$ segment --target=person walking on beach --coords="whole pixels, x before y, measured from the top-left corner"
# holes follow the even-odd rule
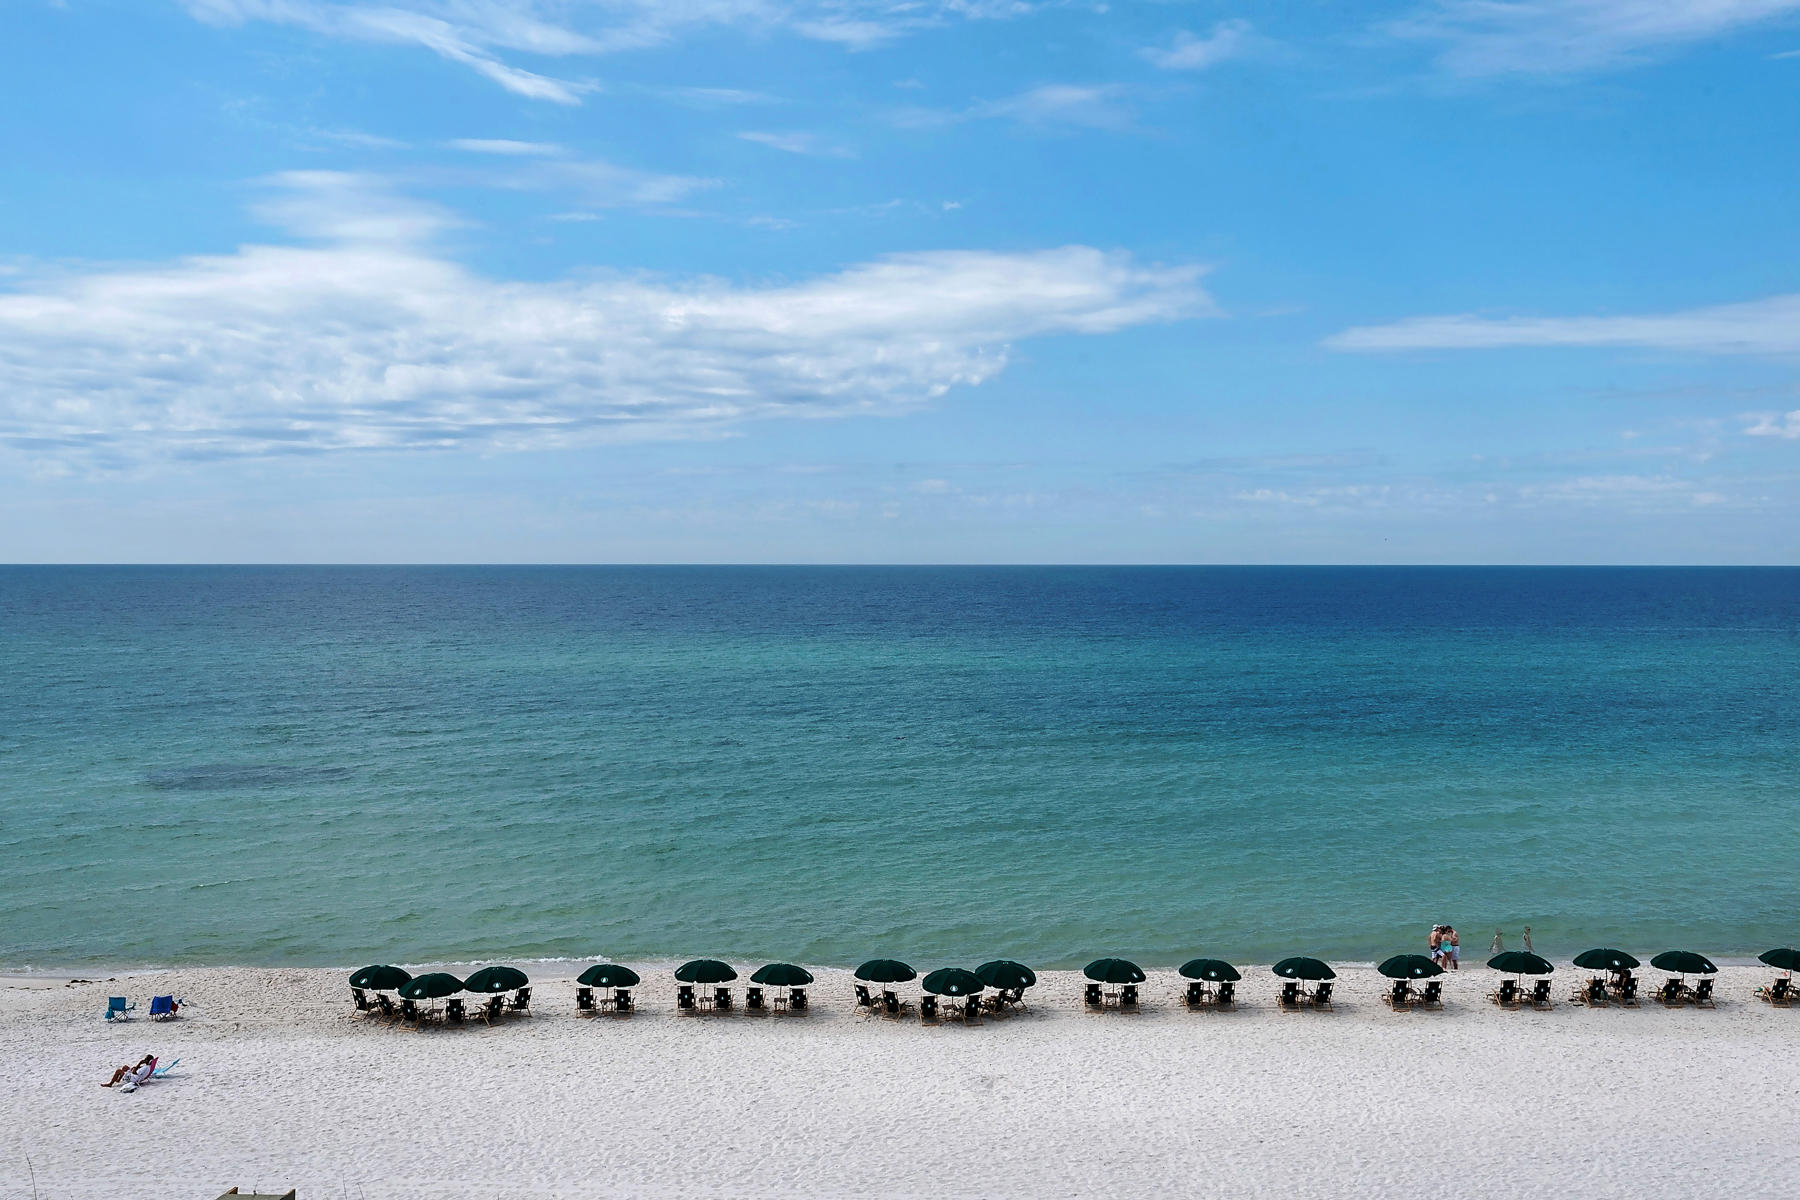
[[[1428,950],[1431,961],[1441,967],[1443,966],[1443,933],[1445,926],[1439,924],[1433,926],[1428,939]]]

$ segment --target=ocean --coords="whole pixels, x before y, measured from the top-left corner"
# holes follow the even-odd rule
[[[1433,922],[1456,924],[1468,959],[1529,924],[1539,952],[1567,956],[1594,944],[1746,955],[1795,939],[1794,864],[1800,845],[1800,569],[237,567],[7,567],[0,579],[0,968],[720,957],[848,965],[879,954],[931,965],[1006,957],[1058,968],[1113,954],[1164,967],[1201,953],[1254,964],[1295,952],[1359,961],[1421,947]]]

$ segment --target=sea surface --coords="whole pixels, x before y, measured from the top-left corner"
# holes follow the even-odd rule
[[[880,954],[932,965],[1005,956],[1052,968],[1117,954],[1164,967],[1201,953],[1260,963],[1293,952],[1360,961],[1420,947],[1432,922],[1454,922],[1470,958],[1530,924],[1538,951],[1565,956],[1595,944],[1747,955],[1800,937],[1800,570],[1255,568],[15,568],[0,571],[0,968],[717,956],[846,965]]]

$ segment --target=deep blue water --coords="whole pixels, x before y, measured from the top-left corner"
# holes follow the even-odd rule
[[[0,568],[0,965],[416,961],[504,957],[714,955],[848,964],[879,952],[935,963],[1005,955],[1052,967],[1111,952],[1169,965],[1201,951],[1256,962],[1294,951],[1359,959],[1417,947],[1433,921],[1456,922],[1468,948],[1530,923],[1539,951],[1570,954],[1591,943],[1749,954],[1795,938],[1794,865],[1800,846],[1800,571],[1780,569],[298,568]]]

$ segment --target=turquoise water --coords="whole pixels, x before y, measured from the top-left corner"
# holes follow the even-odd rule
[[[1568,954],[1594,943],[1749,954],[1795,938],[1793,875],[1800,828],[1800,570],[480,568],[3,568],[0,592],[0,965],[282,963],[711,955],[846,964],[880,952],[934,963],[1006,955],[1053,968],[1109,952],[1169,965],[1201,951],[1254,962],[1297,951],[1355,960],[1417,947],[1432,922],[1455,922],[1469,948],[1530,923],[1539,951]]]

